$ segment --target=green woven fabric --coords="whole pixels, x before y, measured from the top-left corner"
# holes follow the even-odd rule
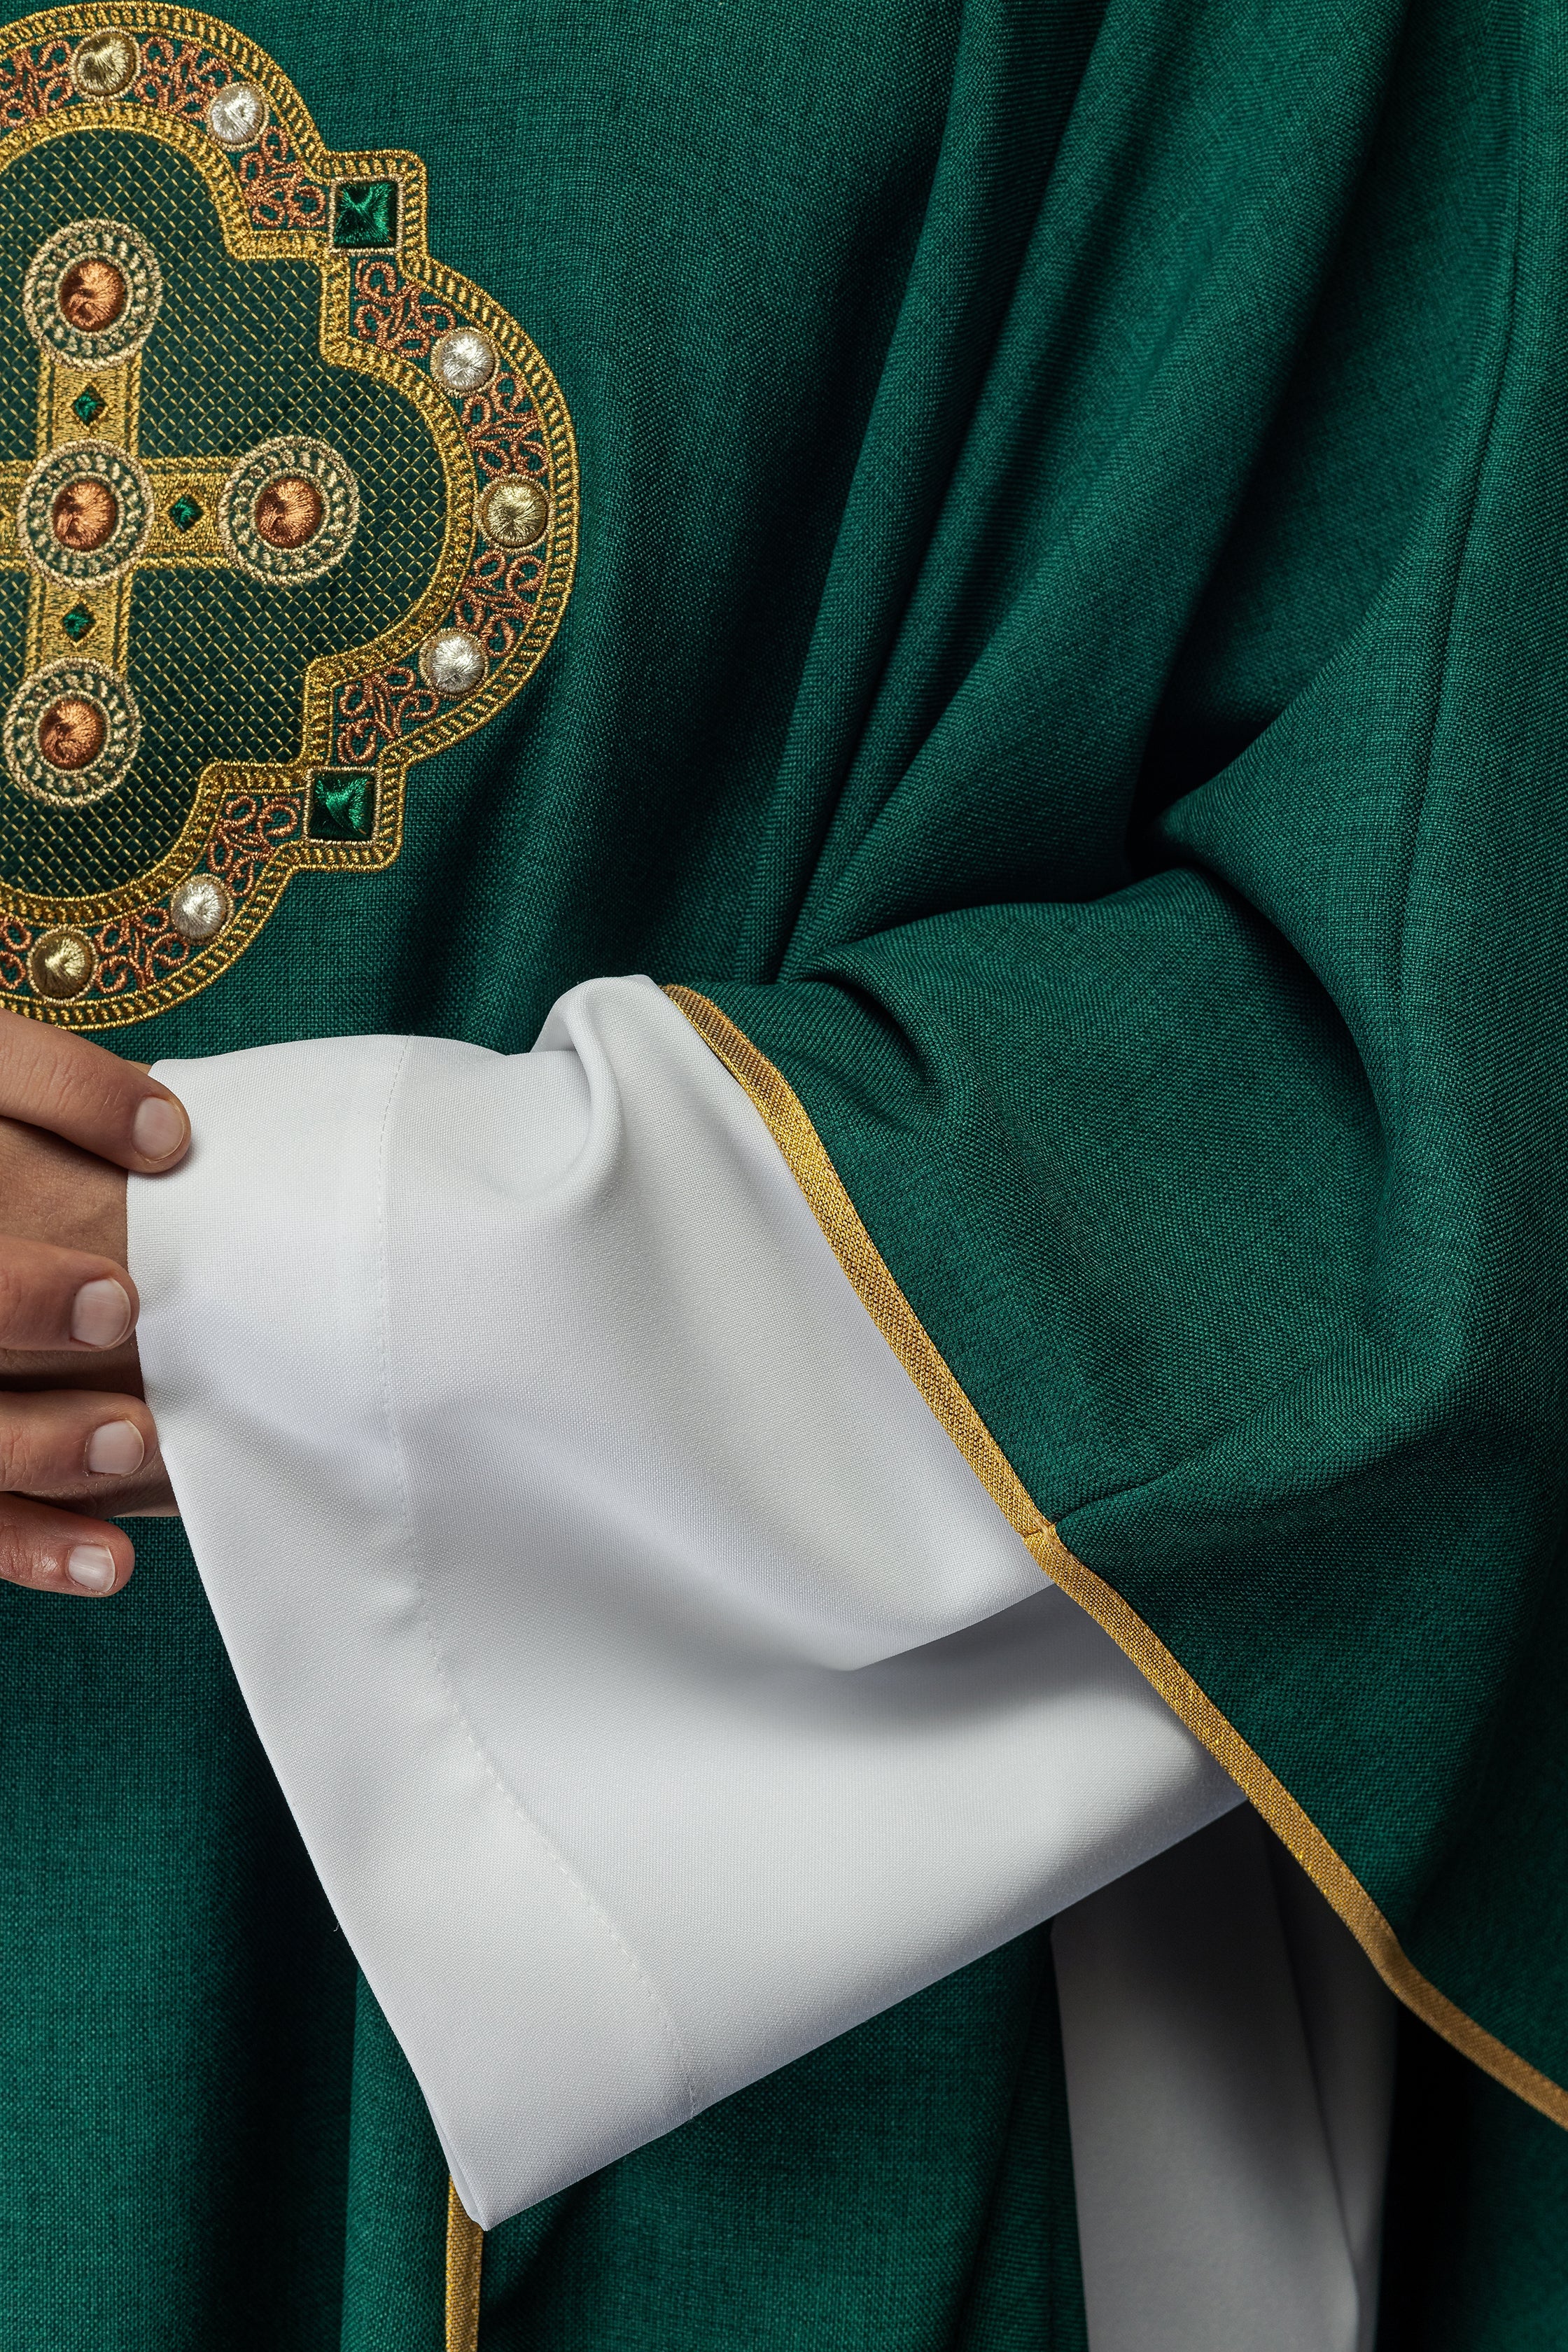
[[[418,1030],[519,1049],[561,988],[632,969],[708,988],[796,1085],[895,1275],[1043,1507],[1166,1640],[1368,1884],[1423,1970],[1532,2061],[1568,2078],[1557,1534],[1563,1518],[1563,579],[1568,318],[1562,14],[1550,0],[804,0],[405,1],[395,26],[296,0],[256,0],[240,27],[279,60],[338,150],[415,149],[431,166],[431,247],[521,318],[562,382],[581,444],[584,539],[572,609],[539,677],[495,724],[412,773],[403,856],[384,875],[300,877],[259,940],[213,989],[116,1040],[140,1058],[347,1031]],[[140,1576],[111,1608],[51,1605],[4,1590],[6,2000],[0,2021],[0,2338],[69,2352],[439,2352],[443,2173],[417,2095],[316,1891],[245,1719],[177,1531],[139,1528]],[[486,2352],[1065,2348],[1081,2330],[1045,1944],[1018,1944],[491,2238]],[[1412,2032],[1396,2164],[1391,2352],[1513,2352],[1568,2337],[1567,2139]]]
[[[1417,1965],[1452,2000],[1559,2083],[1568,2083],[1568,1882],[1556,1841],[1563,1792],[1564,1218],[1563,856],[1557,819],[1568,665],[1560,583],[1565,457],[1563,218],[1542,129],[1562,94],[1562,16],[1491,25],[1466,8],[1417,11],[1405,37],[1364,6],[1351,30],[1287,12],[1257,58],[1150,47],[1148,16],[1122,59],[1163,127],[1123,175],[1114,232],[1102,213],[1117,113],[1076,120],[1006,301],[932,545],[888,640],[843,785],[791,842],[798,884],[773,930],[782,984],[722,982],[714,992],[796,1082],[873,1233],[953,1370],[1063,1539],[1144,1616],[1360,1876]]]

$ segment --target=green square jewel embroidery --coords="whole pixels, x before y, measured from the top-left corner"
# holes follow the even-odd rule
[[[90,426],[106,407],[106,401],[96,386],[89,385],[77,397],[72,404],[73,412],[84,426]]]
[[[62,617],[61,626],[73,643],[80,643],[96,625],[97,616],[93,611],[83,604],[79,604]]]
[[[204,509],[195,499],[186,492],[175,499],[169,509],[170,519],[182,533],[188,531],[203,517]]]
[[[363,841],[372,837],[375,818],[374,776],[373,772],[321,771],[313,777],[309,826],[310,837],[316,839]]]
[[[399,183],[392,180],[336,184],[331,228],[331,243],[339,248],[392,249],[397,243]]]

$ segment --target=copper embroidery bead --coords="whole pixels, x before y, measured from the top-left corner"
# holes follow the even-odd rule
[[[119,502],[108,482],[87,476],[68,482],[59,490],[52,505],[50,522],[54,536],[61,546],[90,553],[102,547],[117,529],[120,517]]]
[[[549,499],[541,482],[528,475],[511,474],[494,481],[483,495],[479,506],[479,522],[487,537],[499,545],[520,549],[534,544],[543,534],[549,516]]]
[[[305,436],[286,435],[258,446],[237,462],[227,478],[217,508],[218,530],[230,561],[249,576],[272,583],[302,582],[319,577],[343,559],[359,527],[359,489],[356,478],[341,457],[326,444]]]
[[[71,265],[63,275],[56,293],[62,317],[72,326],[84,332],[98,334],[120,318],[129,298],[125,278],[114,263],[102,256],[89,255]]]
[[[256,530],[262,540],[273,548],[291,551],[307,545],[319,532],[326,509],[319,486],[303,476],[285,474],[275,478],[260,490],[252,513]]]
[[[84,37],[76,48],[71,62],[72,78],[79,94],[88,100],[115,98],[127,89],[136,74],[140,61],[138,45],[132,36],[118,28],[109,28]]]
[[[109,580],[123,572],[138,556],[153,518],[151,485],[138,461],[110,444],[79,441],[50,452],[32,468],[17,509],[18,543],[36,568],[56,581],[86,583]]]
[[[433,631],[421,644],[418,658],[420,671],[426,684],[441,694],[457,698],[471,692],[484,677],[487,665],[484,650],[479,640],[468,632],[452,626]]]
[[[215,937],[227,922],[233,911],[233,898],[227,887],[217,877],[203,871],[187,877],[173,892],[170,904],[170,919],[174,928],[184,939],[198,945]]]
[[[458,396],[473,394],[487,385],[496,372],[498,362],[495,343],[482,330],[461,325],[438,336],[431,349],[431,368],[437,379],[449,393]]]
[[[52,767],[69,772],[89,766],[102,751],[108,732],[107,716],[97,703],[77,696],[62,696],[47,706],[37,721],[37,740],[40,753]]]
[[[221,89],[211,100],[206,110],[207,125],[213,138],[226,147],[237,148],[253,142],[266,124],[268,110],[266,101],[255,86],[242,82],[233,82]]]
[[[46,931],[36,942],[29,959],[29,974],[35,993],[54,1001],[66,1001],[79,995],[89,985],[97,968],[97,959],[90,942],[83,933],[74,928],[63,927]]]

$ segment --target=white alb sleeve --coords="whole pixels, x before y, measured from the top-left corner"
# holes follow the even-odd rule
[[[1226,1811],[1238,1792],[1106,1637],[1045,1579],[880,1339],[750,1100],[663,993],[638,979],[592,982],[560,1001],[532,1052],[510,1058],[446,1041],[366,1038],[275,1046],[159,1067],[190,1108],[197,1145],[179,1172],[132,1185],[131,1240],[147,1390],[190,1540],[241,1687],[337,1916],[422,2085],[468,2211],[489,2227],[1082,1897]]]

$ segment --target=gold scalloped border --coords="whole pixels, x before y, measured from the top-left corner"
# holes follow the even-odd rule
[[[330,765],[331,709],[337,685],[388,661],[409,659],[422,636],[447,613],[472,557],[478,484],[452,400],[415,362],[349,333],[353,265],[364,257],[392,260],[400,274],[488,331],[533,401],[549,457],[552,520],[539,550],[543,572],[531,622],[479,688],[377,756],[375,833],[363,845],[301,837],[280,847],[221,934],[153,986],[113,997],[52,1003],[19,993],[4,997],[5,1009],[80,1030],[114,1027],[148,1018],[208,986],[254,941],[295,872],[384,870],[400,855],[408,768],[484,726],[533,676],[561,623],[574,575],[579,542],[579,472],[572,420],[554,376],[522,326],[482,289],[430,256],[426,240],[427,184],[423,160],[407,151],[343,153],[326,149],[294,84],[268,55],[226,22],[196,11],[90,2],[32,16],[0,28],[0,51],[77,39],[102,27],[197,41],[261,90],[303,169],[330,190],[332,181],[395,177],[401,184],[398,249],[385,256],[331,247],[323,231],[257,229],[240,194],[237,152],[219,145],[198,121],[125,97],[63,109],[16,126],[0,139],[0,172],[22,151],[78,131],[110,128],[163,140],[194,163],[211,192],[227,249],[239,260],[308,259],[322,271],[320,345],[327,363],[381,376],[422,413],[433,436],[446,480],[447,509],[442,551],[429,585],[414,608],[374,641],[311,661],[306,675],[300,758],[287,766],[225,761],[208,767],[180,835],[163,857],[129,885],[79,898],[35,894],[0,884],[0,919],[88,928],[159,899],[195,866],[223,802],[237,792],[309,794],[311,772]]]
[[[746,1092],[767,1125],[827,1240],[869,1314],[935,1416],[1050,1579],[1097,1622],[1234,1780],[1343,1921],[1389,1990],[1423,2021],[1494,2080],[1554,2123],[1568,2130],[1568,2092],[1468,2015],[1414,1967],[1384,1913],[1294,1798],[1152,1631],[1110,1585],[1067,1549],[1053,1525],[1038,1508],[929,1336],[875,1246],[803,1105],[783,1075],[710,999],[673,984],[665,991]]]

